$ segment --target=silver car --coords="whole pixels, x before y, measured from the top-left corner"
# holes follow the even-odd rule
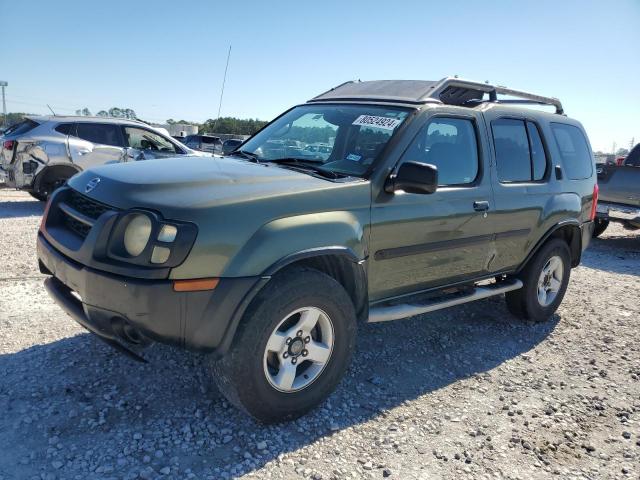
[[[4,180],[6,186],[27,190],[38,200],[46,200],[51,193],[73,175],[85,169],[101,164],[181,156],[212,156],[191,149],[145,123],[134,120],[99,117],[63,116],[50,116],[44,117],[28,116],[24,121],[9,128],[0,139],[0,181]]]

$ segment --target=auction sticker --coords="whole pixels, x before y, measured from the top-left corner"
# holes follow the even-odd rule
[[[353,123],[353,125],[367,126],[372,127],[388,130],[392,130],[396,128],[402,121],[398,119],[380,116],[360,115]]]

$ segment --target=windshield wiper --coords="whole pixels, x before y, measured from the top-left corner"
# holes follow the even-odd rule
[[[245,150],[235,150],[230,154],[233,155],[240,156],[250,160],[251,161],[257,163],[261,163],[259,158],[258,155],[252,152]]]
[[[306,170],[310,170],[323,176],[329,178],[335,179],[340,177],[340,175],[332,170],[328,170],[318,165],[317,161],[296,158],[290,157],[292,158],[285,158],[269,159],[267,163],[272,163],[295,167]]]

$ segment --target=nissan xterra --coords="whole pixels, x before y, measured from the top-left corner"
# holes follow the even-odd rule
[[[127,354],[142,361],[140,347],[154,341],[212,354],[212,373],[224,396],[264,423],[296,418],[323,401],[337,385],[348,366],[360,323],[396,320],[504,293],[509,311],[522,320],[543,321],[553,315],[564,297],[572,267],[577,266],[592,234],[598,196],[593,155],[582,124],[565,116],[559,100],[452,77],[437,81],[384,81],[348,82],[286,111],[225,158],[184,158],[103,166],[84,171],[54,192],[46,208],[36,244],[47,291],[78,323]],[[304,145],[329,145],[330,152],[311,155]],[[542,105],[555,109],[553,113],[521,106]]]

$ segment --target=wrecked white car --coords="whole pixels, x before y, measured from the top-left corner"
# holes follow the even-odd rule
[[[39,117],[31,116],[6,130],[0,141],[0,181],[4,180],[5,186],[26,190],[39,200],[46,200],[55,189],[65,183],[68,178],[81,171],[100,164],[181,156],[212,156],[209,154],[195,151],[181,144],[162,132],[141,121],[115,118],[71,116],[57,116]]]

